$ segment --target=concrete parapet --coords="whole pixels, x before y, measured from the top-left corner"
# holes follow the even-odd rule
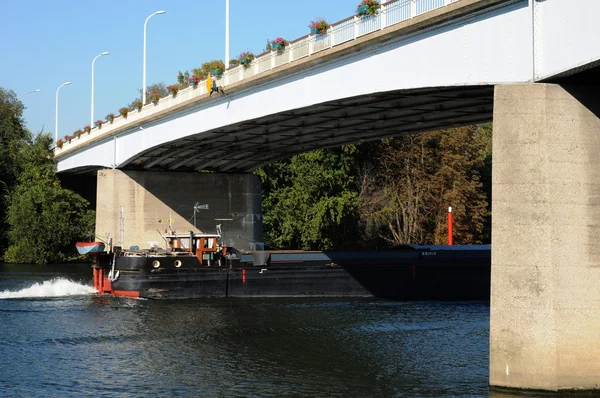
[[[96,234],[101,237],[112,236],[115,244],[121,243],[123,247],[137,246],[141,248],[148,248],[153,241],[161,247],[165,246],[159,230],[163,234],[169,226],[179,233],[186,233],[192,230],[199,232],[216,233],[216,224],[221,224],[224,240],[228,245],[241,249],[251,249],[254,242],[262,242],[261,187],[260,180],[256,175],[248,174],[189,173],[129,171],[113,169],[98,170],[97,179],[97,195]],[[193,207],[196,202],[209,205],[209,210],[201,210],[196,214],[197,228],[193,226]],[[121,206],[123,206],[123,228],[121,228]]]
[[[589,87],[564,87],[552,84],[516,84],[496,87],[494,104],[492,222],[492,271],[490,329],[490,385],[501,387],[559,391],[600,389],[600,118],[600,97]]]

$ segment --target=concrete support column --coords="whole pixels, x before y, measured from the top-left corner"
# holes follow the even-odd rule
[[[498,85],[495,90],[493,148],[493,178],[492,269],[490,331],[490,382],[492,386],[541,390],[600,389],[600,118],[600,97],[597,90],[590,88],[564,87],[552,84]]]
[[[192,230],[197,232],[216,233],[216,224],[221,224],[224,240],[228,245],[240,249],[254,249],[254,242],[262,242],[263,238],[261,206],[261,189],[260,180],[256,175],[248,174],[189,173],[130,171],[108,169],[98,171],[97,178],[96,234],[102,238],[110,234],[115,244],[119,244],[122,228],[123,230],[123,247],[137,246],[141,248],[149,248],[152,242],[156,242],[159,247],[164,247],[165,243],[161,236],[170,225],[178,233],[187,233]],[[196,202],[209,205],[209,210],[201,210],[196,214],[197,228],[193,224],[193,207]],[[123,228],[121,226],[120,206],[123,206]]]

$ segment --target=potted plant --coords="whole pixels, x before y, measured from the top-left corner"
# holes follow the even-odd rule
[[[129,109],[127,107],[123,107],[119,109],[119,113],[123,118],[127,118],[128,113]]]
[[[311,34],[317,34],[322,35],[326,34],[330,26],[329,25],[323,18],[318,18],[310,23],[309,27],[311,31]]]
[[[253,53],[249,51],[245,51],[240,54],[238,58],[239,59],[239,63],[245,67],[243,68],[248,68],[253,60],[255,59],[255,55]]]
[[[96,128],[101,129],[103,124],[103,121],[102,120],[98,120],[94,123],[95,127],[98,127]]]
[[[271,48],[276,51],[283,51],[288,43],[286,40],[280,37],[278,37],[269,44],[271,44]]]
[[[71,141],[73,137],[68,135],[65,135],[64,140],[65,138],[65,142],[71,143]]]
[[[106,121],[112,124],[113,120],[114,122],[115,115],[112,113],[110,113],[106,115]]]
[[[86,125],[83,129],[85,132],[89,134],[91,130],[91,127],[88,125]]]
[[[174,97],[175,97],[180,89],[180,85],[178,84],[173,84],[175,85],[171,85],[167,86],[167,90],[170,91],[173,96]]]
[[[150,101],[154,104],[156,105],[159,102],[160,98],[159,94],[157,93],[152,93],[150,96]]]
[[[75,131],[73,136],[79,139],[83,133],[83,131],[79,129]]]
[[[193,88],[197,88],[198,85],[200,81],[201,81],[205,78],[203,76],[199,75],[194,75],[188,78],[188,80],[189,84],[193,86]]]
[[[361,16],[374,16],[378,14],[380,6],[380,4],[378,0],[362,0],[357,7],[356,13]]]
[[[236,59],[231,59],[229,63],[229,67],[230,69],[236,67],[240,65],[240,60]]]
[[[135,100],[134,102],[133,100],[132,106],[139,111],[141,111],[143,104],[141,100]]]
[[[64,141],[62,139],[58,139],[56,143],[56,147],[63,149],[62,148],[64,144]]]

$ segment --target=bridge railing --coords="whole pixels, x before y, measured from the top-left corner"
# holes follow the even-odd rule
[[[438,8],[461,0],[393,0],[381,5],[379,13],[375,16],[361,16],[355,15],[331,25],[326,34],[310,34],[292,41],[281,51],[271,51],[258,55],[252,63],[247,67],[240,65],[229,69],[216,79],[217,85],[226,86],[315,54],[331,48],[357,39],[363,36],[386,28]],[[113,123],[106,123],[100,128],[94,128],[91,132],[64,144],[62,148],[55,148],[55,154],[60,154],[101,135],[107,135],[113,130],[128,124],[133,124],[140,119],[146,117],[208,93],[206,86],[202,82],[196,87],[190,86],[178,92],[176,96],[169,95],[160,99],[159,103],[144,105],[140,111],[131,111],[126,117],[120,116],[114,119]]]

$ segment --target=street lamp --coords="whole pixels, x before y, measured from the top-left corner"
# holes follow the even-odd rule
[[[70,85],[72,83],[70,82],[65,82],[57,88],[56,93],[56,107],[55,126],[55,142],[59,141],[58,140],[58,118],[59,112],[58,114],[59,96],[58,97],[60,88],[66,85]]]
[[[39,92],[42,90],[39,88],[33,91],[28,92],[22,95],[18,98],[18,102],[19,101],[25,96],[32,93]]]
[[[146,26],[148,22],[149,19],[155,15],[163,14],[167,11],[158,11],[154,13],[147,17],[144,24],[143,47],[143,80],[142,99],[144,106],[146,102]]]
[[[92,79],[91,88],[91,114],[90,127],[94,126],[94,66],[95,62],[98,58],[102,56],[109,55],[109,52],[102,52],[102,53],[98,55],[93,59],[92,64],[92,76],[91,81]]]
[[[226,23],[225,42],[226,40],[225,47],[225,69],[229,69],[229,60],[230,62],[229,53],[229,0],[226,0]]]

